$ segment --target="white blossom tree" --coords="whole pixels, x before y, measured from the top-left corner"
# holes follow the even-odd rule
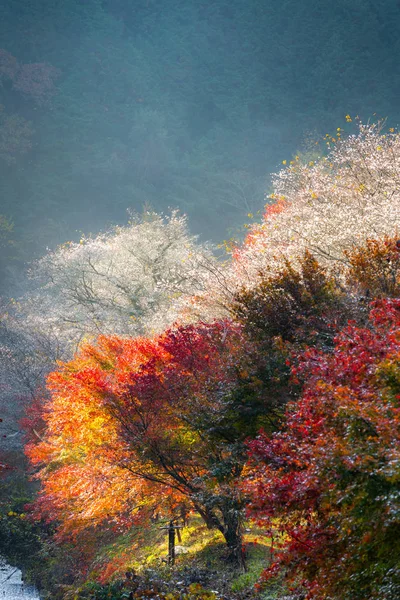
[[[217,262],[209,246],[199,243],[188,231],[186,218],[174,212],[168,217],[149,212],[141,219],[135,218],[126,226],[118,227],[94,237],[85,237],[78,243],[68,243],[47,254],[33,266],[31,274],[36,284],[36,290],[21,300],[20,305],[29,329],[53,335],[62,340],[66,347],[73,350],[82,338],[96,336],[100,333],[134,336],[159,332],[179,318],[181,321],[187,318],[191,303],[188,299],[204,292],[207,288],[209,280],[218,269]]]
[[[357,134],[342,138],[342,131],[338,129],[336,137],[327,136],[326,140],[328,147],[327,155],[304,164],[298,157],[273,177],[273,204],[267,204],[263,222],[251,227],[244,244],[234,252],[231,279],[236,281],[236,285],[255,285],[260,273],[273,273],[288,259],[295,262],[308,249],[317,256],[319,260],[333,268],[346,261],[345,251],[370,239],[387,235],[395,235],[400,225],[400,134],[391,129],[384,134],[384,122],[364,125],[360,122]]]
[[[39,396],[45,396],[44,382],[47,374],[54,366],[55,362],[65,355],[64,349],[57,338],[50,332],[31,329],[26,326],[25,317],[17,303],[13,302],[0,304],[0,414],[3,420],[0,426],[0,434],[2,438],[1,450],[8,450],[20,447],[22,439],[19,422],[24,413],[25,407],[30,404]]]

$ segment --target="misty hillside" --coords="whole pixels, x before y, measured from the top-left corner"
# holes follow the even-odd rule
[[[4,293],[19,293],[18,274],[25,261],[69,239],[79,239],[80,232],[96,233],[112,224],[125,223],[127,207],[140,213],[145,205],[159,212],[175,207],[188,214],[192,231],[216,242],[238,233],[248,214],[257,213],[263,206],[271,172],[300,149],[309,149],[310,141],[342,125],[347,112],[367,120],[375,113],[397,125],[399,84],[395,75],[398,70],[400,6],[397,1],[346,0],[328,1],[220,0],[216,1],[176,0],[161,3],[154,0],[67,0],[3,0],[0,21],[0,89],[1,271]]]

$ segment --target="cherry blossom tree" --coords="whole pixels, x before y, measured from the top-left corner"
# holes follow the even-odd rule
[[[193,319],[196,308],[190,298],[206,291],[209,281],[218,270],[217,262],[209,246],[199,243],[188,231],[185,217],[174,212],[168,217],[148,212],[142,221],[134,217],[127,226],[118,227],[95,237],[85,237],[78,243],[68,243],[45,255],[32,269],[32,276],[37,286],[35,291],[25,297],[20,304],[29,328],[55,334],[68,348],[72,348],[84,338],[96,336],[101,333],[128,335],[159,332],[178,319],[182,321]]]
[[[286,260],[296,260],[308,249],[320,260],[334,268],[346,261],[345,251],[350,248],[361,244],[368,239],[395,234],[400,225],[400,134],[391,129],[385,133],[383,122],[365,125],[360,122],[357,134],[344,137],[339,127],[336,137],[327,137],[328,153],[304,164],[298,157],[273,177],[272,204],[267,204],[262,222],[251,227],[244,244],[235,250],[232,275],[241,285],[253,285],[261,272],[273,272]]]

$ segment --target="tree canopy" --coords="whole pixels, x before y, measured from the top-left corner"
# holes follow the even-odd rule
[[[255,522],[274,541],[262,585],[276,576],[311,600],[397,597],[399,590],[398,565],[398,437],[399,287],[400,277],[398,168],[399,134],[379,124],[359,125],[356,135],[329,137],[327,155],[306,162],[297,157],[275,177],[275,190],[261,223],[252,225],[242,245],[233,246],[231,260],[218,261],[209,248],[188,234],[185,217],[146,213],[143,219],[49,252],[34,268],[37,289],[21,299],[3,320],[3,355],[11,357],[11,379],[22,376],[31,387],[32,405],[25,422],[30,439],[26,450],[41,486],[32,515],[56,528],[55,543],[82,547],[89,569],[110,528],[122,536],[151,526],[160,516],[173,522],[189,510],[224,536],[228,556],[238,566],[245,567],[245,519]],[[47,378],[47,392],[40,388],[46,368],[52,371]],[[59,346],[67,359],[55,363]],[[105,581],[113,571],[111,567],[100,575]]]

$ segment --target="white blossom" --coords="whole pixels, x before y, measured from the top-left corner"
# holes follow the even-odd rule
[[[295,262],[308,248],[323,263],[333,268],[346,261],[345,251],[370,239],[387,235],[396,235],[400,225],[400,134],[394,132],[384,133],[382,122],[366,125],[360,124],[358,133],[330,144],[329,154],[307,164],[297,160],[273,176],[273,205],[267,205],[263,223],[252,226],[245,242],[235,253],[231,273],[231,280],[235,280],[237,285],[251,286],[256,284],[260,273],[275,273],[287,258]]]
[[[143,220],[134,219],[126,226],[116,228],[94,237],[85,237],[78,243],[68,243],[45,255],[32,269],[32,276],[36,282],[36,290],[21,300],[20,305],[29,329],[51,333],[63,341],[66,346],[73,350],[82,339],[100,334],[137,335],[150,335],[161,331],[178,319],[194,319],[195,305],[188,299],[204,292],[217,264],[210,247],[200,243],[188,233],[186,218],[174,212],[168,217],[148,212]]]

